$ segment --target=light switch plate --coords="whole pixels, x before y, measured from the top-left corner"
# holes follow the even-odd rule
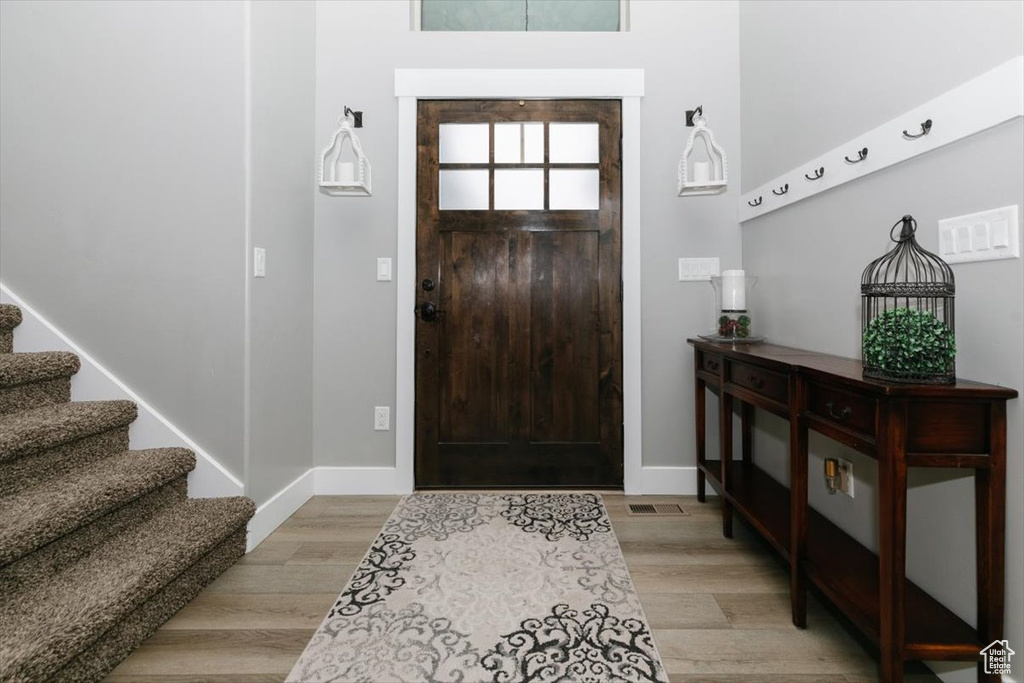
[[[678,277],[679,281],[709,281],[712,276],[718,276],[720,273],[720,262],[718,257],[713,257],[709,258],[678,258]]]
[[[1020,258],[1020,229],[1018,204],[938,221],[939,256],[949,264],[976,261],[983,261],[1016,258]]]
[[[262,278],[266,276],[266,252],[265,248],[255,247],[253,254],[254,259],[253,266],[253,275],[257,278]]]
[[[377,281],[392,281],[392,258],[377,258]]]

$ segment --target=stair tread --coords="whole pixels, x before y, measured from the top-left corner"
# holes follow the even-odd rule
[[[129,531],[107,540],[79,562],[45,581],[27,584],[11,592],[0,605],[0,623],[18,624],[15,635],[0,642],[0,660],[6,663],[0,677],[17,674],[27,667],[35,669],[43,662],[61,658],[60,666],[93,643],[115,624],[202,558],[247,522],[256,509],[248,497],[190,499],[171,506]]]
[[[137,408],[133,402],[124,400],[59,403],[0,416],[0,462],[11,460],[113,429],[129,425],[137,417]]]
[[[0,567],[82,526],[191,471],[195,465],[195,455],[185,448],[162,448],[136,451],[126,451],[82,466],[66,475],[47,480],[0,500],[0,519],[5,520],[0,530]]]
[[[0,388],[14,387],[25,384],[72,376],[80,369],[80,360],[76,354],[68,352],[17,352],[8,354],[0,354]]]
[[[18,307],[11,304],[0,304],[0,331],[11,330],[19,325],[22,320],[22,315],[21,311]]]

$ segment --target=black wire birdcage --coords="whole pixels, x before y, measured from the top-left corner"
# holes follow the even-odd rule
[[[912,216],[906,215],[891,228],[890,237],[897,245],[883,256],[870,263],[862,273],[862,352],[865,377],[907,383],[951,384],[955,382],[954,275],[949,265],[936,255],[920,247],[914,235],[918,226]],[[899,237],[894,236],[896,228],[901,226]]]

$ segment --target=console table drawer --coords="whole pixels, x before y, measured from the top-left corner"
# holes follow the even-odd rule
[[[877,400],[869,396],[859,394],[828,385],[809,382],[807,386],[807,412],[823,420],[860,433],[873,440],[875,435]]]
[[[707,372],[717,375],[721,367],[722,361],[722,356],[718,355],[701,352],[701,369]]]
[[[728,378],[731,383],[751,390],[756,393],[785,404],[788,400],[788,380],[786,376],[766,369],[741,363],[732,363],[729,368]]]

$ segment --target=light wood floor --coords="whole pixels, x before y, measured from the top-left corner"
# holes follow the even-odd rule
[[[748,681],[762,683],[867,683],[877,680],[874,656],[851,635],[851,630],[811,597],[807,630],[796,629],[790,622],[787,571],[737,518],[735,540],[722,538],[718,502],[701,504],[691,497],[631,497],[605,493],[605,501],[662,658],[673,683],[719,683]],[[118,667],[108,678],[109,683],[207,681],[222,683],[282,682],[397,502],[399,497],[319,497],[311,499],[259,546],[218,579]],[[628,515],[627,502],[679,502],[689,516],[640,517]],[[908,669],[907,683],[938,682],[922,667]]]

